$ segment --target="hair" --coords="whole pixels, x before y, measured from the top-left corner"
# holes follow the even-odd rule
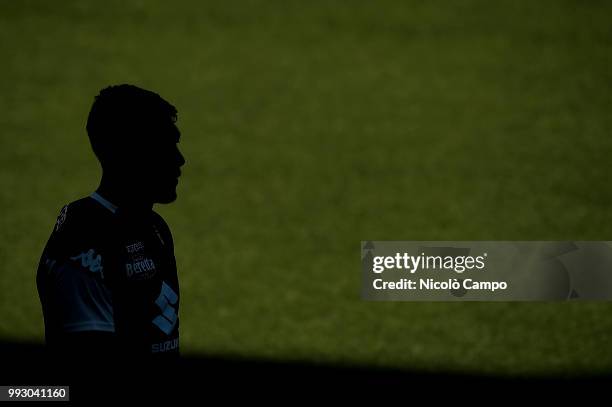
[[[165,123],[174,123],[177,119],[177,111],[175,107],[156,93],[128,84],[123,84],[105,87],[95,98],[87,119],[86,129],[93,150],[101,163],[110,147],[117,145],[117,142],[127,145],[144,139],[149,132],[158,128]]]

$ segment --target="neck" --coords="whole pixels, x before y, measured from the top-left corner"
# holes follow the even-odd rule
[[[116,177],[104,172],[101,179],[100,184],[96,191],[100,195],[115,205],[123,210],[138,212],[152,211],[153,206],[153,202],[142,197],[145,195],[140,193],[133,185],[127,185],[125,181],[125,177]]]

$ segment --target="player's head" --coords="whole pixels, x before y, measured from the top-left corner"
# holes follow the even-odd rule
[[[176,200],[176,188],[180,174],[180,168],[185,162],[177,146],[181,134],[175,124],[177,117],[177,111],[175,107],[163,99],[157,94],[132,85],[123,84],[102,89],[96,97],[89,114],[86,127],[93,150],[101,164],[104,174],[122,182],[134,196],[151,202],[168,203]]]

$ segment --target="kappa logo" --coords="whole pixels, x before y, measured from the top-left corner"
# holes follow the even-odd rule
[[[78,255],[70,258],[71,260],[80,261],[82,266],[86,268],[95,273],[99,272],[102,278],[104,278],[103,272],[102,259],[101,255],[96,255],[94,249],[89,249],[89,250]]]
[[[155,317],[151,322],[167,335],[171,333],[179,319],[174,306],[178,303],[178,296],[170,286],[165,282],[163,282],[161,292],[155,302],[161,311],[161,314]]]

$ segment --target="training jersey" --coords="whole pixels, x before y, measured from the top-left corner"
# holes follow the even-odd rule
[[[179,355],[179,288],[172,236],[166,222],[153,210],[137,213],[123,211],[96,192],[89,196],[71,203],[62,208],[41,257],[37,272],[37,286],[43,310],[46,343],[50,347],[60,348],[67,335],[77,332],[99,331],[110,332],[118,350],[135,355]]]

